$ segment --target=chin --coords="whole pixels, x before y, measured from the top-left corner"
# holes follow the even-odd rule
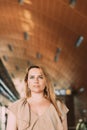
[[[32,92],[41,93],[44,91],[42,90],[35,90]]]

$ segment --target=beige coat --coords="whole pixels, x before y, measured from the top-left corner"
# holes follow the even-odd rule
[[[43,115],[39,116],[35,114],[35,113],[30,110],[29,104],[25,98],[24,98],[22,99],[21,99],[15,102],[10,106],[9,107],[10,110],[16,115],[18,127],[18,130],[66,130],[63,128],[63,124],[62,124],[58,115],[53,105],[51,104],[47,110],[45,111]],[[62,114],[62,119],[63,121],[66,117],[66,114],[68,111],[67,107],[59,101],[57,103],[60,111]]]

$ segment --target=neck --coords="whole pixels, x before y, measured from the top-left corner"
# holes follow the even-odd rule
[[[35,99],[33,98],[38,99],[39,99],[44,97],[43,93],[31,93],[31,98]]]
[[[44,97],[43,93],[31,93],[30,101],[31,100],[37,102],[43,101],[42,100],[46,97]]]

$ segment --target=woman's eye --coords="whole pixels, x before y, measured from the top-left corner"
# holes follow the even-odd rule
[[[39,78],[43,79],[43,76],[39,76]]]
[[[35,78],[35,76],[31,76],[28,78],[33,79]],[[39,76],[38,75],[37,80],[38,78],[43,79],[43,76]]]
[[[35,76],[30,76],[30,79],[33,79],[34,77]]]

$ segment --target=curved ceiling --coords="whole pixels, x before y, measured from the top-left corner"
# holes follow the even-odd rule
[[[87,44],[86,46],[87,40],[87,9],[86,11],[87,5],[87,0],[81,0],[77,0],[74,6],[70,4],[69,0],[45,0],[47,1],[42,0],[38,1],[39,0],[4,0],[0,0],[0,57],[2,60],[17,90],[22,93],[23,89],[23,81],[26,69],[29,65],[34,64],[41,64],[46,68],[48,72],[51,77],[53,84],[55,88],[64,88],[73,87],[77,89],[77,88],[82,87],[82,86],[86,88],[87,86]],[[81,35],[83,38],[83,40],[80,46],[76,48],[76,43],[78,39]]]

